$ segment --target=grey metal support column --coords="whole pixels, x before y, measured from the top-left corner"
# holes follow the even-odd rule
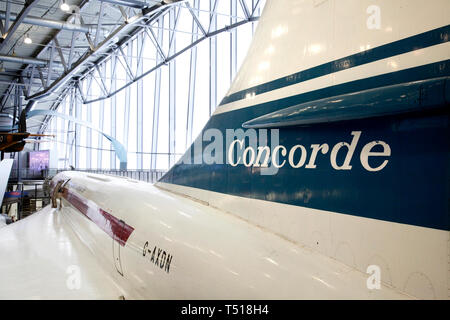
[[[56,138],[54,138],[53,141],[53,147],[50,152],[51,153],[56,153],[56,155],[51,156],[51,158],[56,159],[56,165],[53,167],[57,167],[58,165],[59,152],[58,149],[58,143]],[[59,125],[58,124],[59,119],[55,117],[51,120],[53,124],[51,127],[51,134],[55,134],[55,136],[58,132]]]
[[[111,128],[111,136],[115,138],[116,138],[116,95],[112,95],[110,102]],[[117,83],[116,82],[115,71],[118,57],[114,54],[111,59],[111,68],[112,68],[111,72],[112,76],[111,83],[111,91],[115,91]],[[111,170],[115,170],[116,168],[116,156],[114,152],[110,152],[110,166]]]
[[[151,155],[151,169],[156,169],[157,160],[158,144],[158,129],[159,117],[160,99],[161,77],[161,70],[159,67],[155,72],[155,85],[154,98],[153,121],[152,132]],[[160,16],[158,23],[158,27],[157,42],[162,44],[163,40],[164,16]],[[157,55],[157,59],[156,64],[157,64],[164,60],[164,56],[160,54],[161,55]]]
[[[209,69],[210,73],[209,96],[209,112],[211,116],[216,108],[217,102],[217,38],[212,36],[209,40]],[[210,0],[210,23],[208,31],[209,32],[217,29],[217,17],[216,12],[217,0]]]
[[[2,36],[8,32],[9,27],[10,23],[11,11],[11,2],[12,1],[8,0],[6,2],[6,12],[5,19],[4,30],[2,32]]]
[[[123,139],[122,143],[128,151],[128,141],[130,121],[130,114],[131,92],[131,86],[128,86],[125,90],[125,98],[124,115],[123,122],[124,120],[123,135]],[[127,50],[126,59],[127,67],[131,66],[132,62],[133,52],[133,42],[129,42],[127,46]],[[128,82],[132,80],[132,75],[131,74],[127,72],[126,75],[126,82]]]
[[[236,74],[237,70],[237,29],[235,28],[230,31],[230,83],[232,82]],[[230,23],[231,25],[237,22],[237,0],[230,0],[230,16],[231,14]]]
[[[197,46],[195,46],[191,48],[190,59],[190,66],[188,100],[187,113],[186,136],[185,149],[188,148],[189,144],[192,143],[193,137],[193,120],[194,116],[195,96],[196,80],[197,50]],[[198,38],[198,23],[193,18],[192,25],[192,38],[191,40],[193,44]],[[199,0],[194,0],[193,6],[194,8],[194,14],[196,14],[195,10],[199,9]]]
[[[137,160],[136,167],[139,171],[143,169],[143,80],[141,79],[137,81],[136,90],[137,88],[137,142],[136,140],[137,146],[136,145],[137,154]],[[141,32],[137,38],[137,48],[138,58],[144,47],[144,36]],[[137,72],[136,76],[140,76],[143,72],[143,68],[142,57],[137,63]]]
[[[22,111],[22,107],[20,93],[21,89],[20,86],[15,86],[15,96],[16,100],[15,103],[15,107],[17,108],[18,114],[19,118]],[[18,173],[17,178],[19,183],[21,180],[21,158],[22,152],[17,152],[17,165]]]
[[[65,149],[67,144],[67,141],[65,141],[66,138],[64,137],[65,128],[66,128],[65,119],[64,118],[60,118],[60,125],[61,131],[54,134],[56,134],[55,140],[58,141],[58,163],[57,163],[57,168],[60,168],[59,159],[60,159],[60,153],[59,150],[62,150],[63,147]],[[67,102],[67,95],[66,98],[63,99],[61,103],[62,103],[62,106],[60,106],[61,110],[60,111],[61,113],[66,114]],[[64,159],[64,165],[63,165],[63,168],[66,168],[68,166],[66,165],[67,159]],[[62,139],[58,141],[58,135],[61,133]]]
[[[17,103],[18,116],[19,118],[22,112],[22,103],[21,90],[20,86],[16,86],[16,91]]]
[[[13,80],[13,82],[9,83],[8,87],[6,91],[1,100],[0,107],[0,111],[1,113],[6,106],[6,102],[7,103],[12,93],[13,88],[16,81],[17,80]]]
[[[72,121],[68,121],[68,126],[66,144],[66,154],[65,158],[69,159],[68,160],[68,165],[75,165],[73,150],[73,144],[75,140],[75,133],[71,131],[73,131],[74,123],[73,125]],[[70,98],[69,115],[72,116],[74,115],[75,95],[75,89],[71,89],[69,94]],[[72,139],[70,139],[70,134],[73,134]]]
[[[176,60],[172,60],[169,64],[169,156],[168,169],[175,163],[175,145],[176,141],[175,137],[176,133],[176,95]],[[169,48],[169,57],[175,53],[176,43],[176,35],[175,31],[176,27],[176,8],[172,8],[169,14],[169,29],[171,30],[169,34],[170,41]]]
[[[98,138],[97,163],[97,169],[101,169],[103,166],[102,167],[103,143],[103,136],[100,134],[98,134]],[[102,100],[98,103],[100,103],[99,108],[99,130],[103,132],[104,124],[104,114],[105,102],[106,101]],[[102,64],[99,68],[100,72],[100,76],[104,78],[106,77],[106,64]]]
[[[79,169],[80,167],[80,141],[81,135],[80,133],[81,127],[79,124],[75,124],[75,168]],[[74,95],[75,118],[82,120],[82,113],[81,111],[82,105],[79,100],[78,96],[75,93]]]
[[[17,85],[14,83],[12,87],[11,92],[13,100],[13,115],[12,128],[16,125],[17,121],[16,120],[18,115],[17,114]]]
[[[103,13],[104,7],[103,2],[101,2],[98,14],[97,30],[96,31],[94,41],[95,46],[97,46],[99,42],[100,38],[101,26],[102,25]]]
[[[73,32],[71,37],[70,48],[68,56],[67,66],[69,70],[70,68],[71,70],[73,61],[74,53],[75,44],[77,37],[77,32]]]
[[[260,6],[258,6],[257,10],[255,7],[259,2],[259,0],[258,1],[258,3],[255,3],[255,0],[252,0],[252,17],[255,13],[255,11],[259,11],[258,16],[260,15]],[[252,35],[254,35],[256,28],[256,24],[254,21],[251,23],[252,27]]]
[[[92,129],[90,128],[86,128],[86,168],[91,170],[92,166]],[[87,108],[86,111],[87,117],[86,121],[90,123],[92,122],[92,104],[85,105],[81,104],[80,104],[82,107]],[[88,96],[92,94],[92,80],[88,82],[87,94]]]
[[[55,44],[53,41],[52,44],[50,48],[50,61],[48,67],[47,75],[46,86],[48,87],[52,78],[52,76],[51,78],[53,70],[54,54]]]

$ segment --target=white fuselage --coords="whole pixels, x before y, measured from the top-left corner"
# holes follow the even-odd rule
[[[407,298],[410,297],[383,285],[381,289],[369,290],[366,283],[369,276],[323,255],[284,239],[263,228],[253,225],[226,212],[188,198],[171,193],[146,183],[120,178],[73,172],[66,172],[55,176],[54,181],[71,179],[65,187],[79,199],[84,199],[89,212],[87,217],[66,199],[62,199],[62,209],[54,213],[68,220],[77,234],[116,281],[122,285],[124,298],[171,299],[236,299],[367,298]],[[123,247],[104,230],[106,221],[95,218],[95,212],[101,208],[134,229]]]

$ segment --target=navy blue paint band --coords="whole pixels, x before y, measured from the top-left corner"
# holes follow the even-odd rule
[[[450,25],[442,27],[387,44],[355,54],[349,56],[325,63],[321,65],[305,70],[256,86],[240,91],[231,94],[225,97],[219,105],[222,105],[244,99],[249,94],[253,94],[257,95],[316,78],[340,71],[369,63],[401,54],[448,42],[450,37]]]
[[[253,119],[242,124],[243,128],[276,128],[292,126],[309,125],[384,116],[393,115],[403,113],[420,112],[440,107],[446,103],[450,103],[450,76],[404,83],[364,90],[307,102],[278,110]]]
[[[436,78],[441,77],[450,76],[450,59],[416,67],[356,80],[295,95],[246,107],[240,109],[234,110],[233,114],[240,110],[249,109],[242,113],[250,116],[248,118],[239,118],[244,122],[263,115],[272,112],[298,104],[320,99],[366,90],[379,87],[392,85],[409,82]],[[228,112],[215,114],[210,118],[210,122],[205,129],[208,127],[222,127],[224,122],[228,123]]]
[[[160,181],[228,194],[341,213],[381,220],[444,230],[449,230],[449,189],[450,169],[448,161],[449,149],[449,122],[448,109],[444,109],[446,113],[434,114],[390,116],[360,121],[350,121],[304,128],[290,127],[280,129],[280,144],[288,146],[299,142],[307,146],[313,143],[327,143],[332,145],[340,141],[347,141],[351,130],[362,130],[361,144],[380,139],[389,143],[392,149],[392,155],[389,163],[383,171],[372,173],[358,169],[358,159],[355,157],[354,168],[351,172],[338,172],[330,169],[325,157],[318,158],[318,170],[292,169],[285,167],[274,176],[262,176],[248,168],[242,166],[194,164],[176,164]],[[240,128],[244,122],[259,116],[306,101],[393,84],[440,77],[450,75],[450,60],[438,62],[391,73],[358,80],[224,113],[220,113],[212,116],[204,129],[217,128],[223,132],[227,129]],[[191,145],[187,152],[194,158],[194,149]],[[311,197],[302,198],[296,195],[310,193]]]

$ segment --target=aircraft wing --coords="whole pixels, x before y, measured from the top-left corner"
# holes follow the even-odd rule
[[[65,208],[59,211],[48,206],[42,210],[22,220],[0,229],[0,287],[0,299],[118,299],[125,292],[116,281],[110,277],[101,263],[73,230],[68,219],[64,214]]]
[[[11,142],[3,144],[2,146],[1,144],[0,151],[5,150],[10,147],[20,142],[21,141],[11,141]]]

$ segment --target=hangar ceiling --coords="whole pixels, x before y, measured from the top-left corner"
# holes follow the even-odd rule
[[[167,0],[163,1],[147,0],[5,0],[0,2],[0,106],[0,114],[9,114],[15,124],[22,109],[30,110],[38,103],[40,109],[55,110],[68,93],[76,88],[85,103],[107,98],[174,59],[180,54],[192,48],[203,40],[212,38],[221,32],[225,32],[248,22],[256,21],[260,12],[260,0],[238,0],[230,1],[231,9],[229,13],[218,13],[217,8],[220,0],[202,0],[209,3],[208,10],[200,7],[199,0]],[[129,41],[138,37],[151,42],[159,54],[153,66],[147,69],[138,71],[139,64],[129,63],[129,58],[122,48]],[[120,88],[109,88],[99,69],[102,63],[112,56],[116,56],[129,75]],[[166,14],[170,18],[169,31],[172,43],[179,34],[189,34],[189,41],[182,47],[162,45],[158,36],[158,29],[168,28],[160,21]],[[89,97],[80,86],[80,81],[90,77],[101,83],[104,89],[97,97]],[[32,124],[28,123],[28,132],[43,132],[49,119],[48,115],[32,119]],[[192,28],[188,30],[179,30],[177,22],[182,19],[192,19]],[[142,59],[139,53],[134,53],[135,58]],[[64,12],[62,3],[67,4]]]

